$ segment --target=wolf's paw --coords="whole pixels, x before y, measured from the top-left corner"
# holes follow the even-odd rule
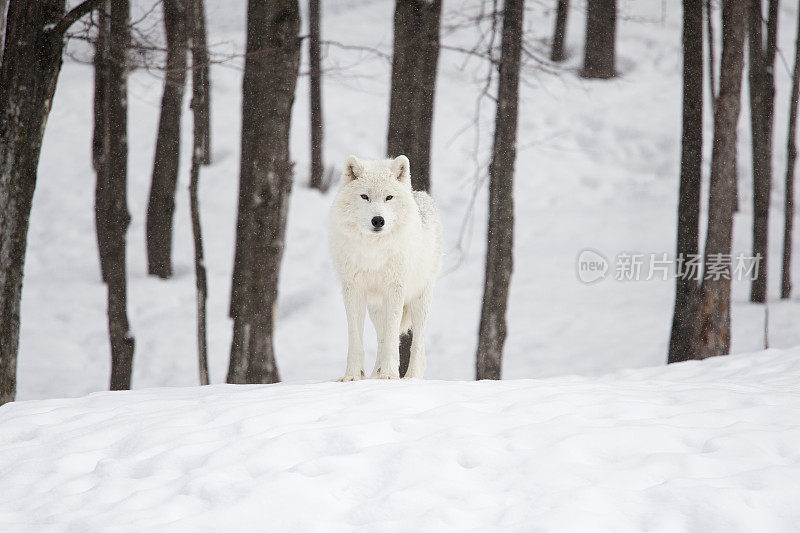
[[[359,374],[349,373],[348,373],[344,376],[337,381],[339,382],[346,382],[357,381],[365,378],[363,369]]]
[[[410,370],[406,372],[406,373],[403,377],[403,379],[422,379],[423,377],[423,373],[421,372],[413,372]]]

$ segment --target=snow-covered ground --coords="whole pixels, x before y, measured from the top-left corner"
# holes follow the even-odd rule
[[[376,381],[151,389],[120,393],[100,392],[83,398],[19,402],[0,409],[0,522],[2,531],[291,531],[406,531],[694,532],[698,533],[793,532],[800,520],[800,349],[717,358],[660,368],[623,371],[602,377],[563,377],[492,382]]]

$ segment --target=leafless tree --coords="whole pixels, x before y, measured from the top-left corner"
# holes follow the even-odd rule
[[[431,130],[439,50],[439,40],[441,0],[396,0],[394,19],[394,36],[389,124],[387,139],[387,152],[389,156],[406,155],[412,163],[412,185],[415,190],[430,191]]]
[[[61,65],[65,33],[69,27],[99,4],[99,0],[87,0],[65,13],[64,0],[10,0],[7,9],[5,38],[6,45],[0,70],[0,404],[13,401],[16,391],[16,367],[19,342],[20,313],[24,261],[26,252],[30,211],[37,178],[37,171],[46,121],[49,114]]]
[[[554,33],[551,52],[551,61],[558,62],[565,60],[564,45],[566,36],[567,22],[569,10],[569,0],[557,0],[557,6]]]
[[[292,165],[289,154],[289,136],[292,107],[298,71],[300,50],[299,27],[299,8],[297,0],[250,0],[248,4],[246,55],[243,86],[242,121],[242,151],[235,259],[230,314],[234,321],[228,383],[268,383],[280,381],[274,353],[273,335],[279,271],[283,252],[288,202],[292,184]]]
[[[708,74],[710,93],[711,109],[714,110],[717,92],[716,69],[715,65],[716,61],[715,50],[714,25],[713,20],[714,12],[711,0],[705,0],[704,5],[704,9],[706,21],[706,29],[708,60]]]
[[[99,16],[98,39],[96,43],[95,105],[94,160],[97,177],[95,208],[101,267],[107,288],[107,308],[112,361],[110,389],[117,390],[130,388],[135,342],[130,332],[127,311],[126,238],[130,217],[127,207],[127,57],[130,43],[129,24],[129,5],[127,0],[105,0],[98,11]]]
[[[714,117],[714,131],[709,198],[707,233],[705,248],[704,277],[701,287],[696,335],[696,350],[691,357],[700,359],[729,353],[730,345],[730,311],[731,267],[720,259],[731,254],[734,205],[735,162],[737,155],[737,125],[739,117],[743,63],[743,48],[745,29],[745,4],[737,0],[724,0],[722,12],[722,51],[719,90]],[[709,272],[709,266],[716,262],[718,275]]]
[[[200,162],[204,165],[210,164],[211,158],[210,109],[211,96],[210,91],[210,59],[208,51],[204,3],[203,0],[191,0],[191,26],[190,31],[192,62],[192,80],[193,86],[192,107],[195,132],[200,136],[199,143],[195,145],[195,150],[199,146],[201,150]]]
[[[513,264],[514,209],[513,202],[513,182],[516,153],[520,65],[523,35],[524,0],[505,0],[503,11],[503,23],[493,150],[489,171],[489,211],[488,236],[484,291],[479,333],[476,368],[476,379],[501,379],[503,350],[506,334],[506,309]]]
[[[196,287],[198,358],[201,385],[206,385],[210,383],[208,364],[206,308],[207,302],[207,277],[205,267],[199,199],[198,194],[200,167],[207,162],[209,150],[208,124],[209,111],[208,107],[209,97],[208,57],[206,49],[205,18],[203,0],[191,0],[189,18],[192,64],[192,94],[191,107],[193,114],[193,144],[189,190],[191,219],[193,238]]]
[[[588,78],[613,78],[616,74],[615,66],[616,14],[616,0],[587,0],[587,12],[586,33],[584,51],[584,64],[581,76]]]
[[[765,43],[762,28],[762,0],[748,0],[748,23],[749,77],[752,143],[753,183],[753,256],[761,256],[761,263],[758,274],[752,281],[750,297],[751,302],[765,302],[767,294],[768,253],[768,223],[772,175],[772,162],[774,98],[774,67],[776,51],[778,0],[768,0],[768,17],[766,23],[767,33]]]
[[[784,228],[782,262],[781,298],[790,298],[792,286],[791,277],[792,242],[794,209],[794,178],[797,155],[797,144],[796,139],[798,104],[800,97],[800,10],[798,10],[798,19],[794,67],[792,78],[792,84],[787,141],[787,158],[785,182],[784,213]]]
[[[149,274],[168,279],[172,274],[172,238],[175,198],[180,156],[180,128],[187,61],[187,23],[188,3],[192,0],[163,0],[164,22],[167,40],[167,51],[166,72],[157,139],[146,223],[146,239]]]
[[[702,39],[703,9],[702,0],[683,0],[683,106],[681,156],[676,256],[685,260],[699,252],[700,201],[702,168],[703,126],[703,43]],[[667,362],[671,363],[689,359],[694,351],[693,345],[699,287],[697,281],[689,276],[676,276],[675,302]]]
[[[323,126],[321,92],[321,55],[320,32],[320,0],[309,0],[309,67],[310,89],[310,116],[311,138],[311,167],[310,186],[319,190],[323,189],[323,176],[324,168],[322,147],[323,141]]]

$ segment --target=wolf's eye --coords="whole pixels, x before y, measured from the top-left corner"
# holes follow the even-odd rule
[[[392,199],[393,197],[392,195],[388,195],[386,198],[386,201],[388,201]]]
[[[369,197],[365,194],[361,194],[360,197],[365,200],[369,201]]]

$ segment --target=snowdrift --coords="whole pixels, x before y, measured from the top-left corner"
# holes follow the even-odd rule
[[[219,386],[97,393],[83,398],[21,402],[0,407],[0,530],[5,531],[223,531],[630,531],[763,532],[796,530],[800,511],[800,348],[718,358],[664,367],[627,371],[602,377],[570,377],[492,382],[388,381],[294,383],[260,386]]]

